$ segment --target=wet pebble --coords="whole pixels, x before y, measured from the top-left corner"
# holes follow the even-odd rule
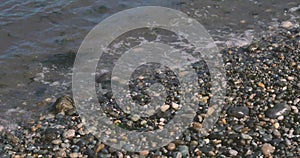
[[[237,156],[238,154],[239,153],[235,150],[231,149],[230,148],[229,153],[231,156]]]
[[[232,116],[238,118],[242,118],[248,115],[249,115],[249,108],[247,107],[231,107],[228,111],[229,116]]]
[[[293,23],[289,21],[284,21],[281,23],[281,27],[287,28],[291,28],[293,25]]]
[[[266,143],[262,145],[261,150],[264,156],[271,156],[271,154],[275,151],[275,147],[274,147],[270,144],[268,143]]]
[[[144,150],[140,152],[140,155],[142,156],[146,156],[150,153],[149,152],[148,150]]]
[[[274,119],[279,117],[280,116],[285,116],[289,114],[291,110],[291,107],[284,102],[276,104],[273,108],[268,109],[265,114],[268,117]]]
[[[170,143],[167,147],[168,150],[172,151],[176,149],[176,145],[174,143]]]
[[[178,149],[182,156],[183,157],[185,158],[189,156],[189,150],[188,146],[184,145],[180,145],[178,148]]]
[[[71,130],[67,130],[64,134],[64,137],[68,139],[70,139],[74,137],[75,136],[75,132],[77,132],[73,129],[69,129]]]
[[[160,108],[162,112],[166,112],[170,107],[170,105],[165,104],[160,107]]]

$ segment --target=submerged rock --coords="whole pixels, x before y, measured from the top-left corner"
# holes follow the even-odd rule
[[[62,113],[70,115],[74,114],[76,111],[73,99],[69,96],[65,96],[58,98],[54,104],[56,113],[59,114],[57,113]]]

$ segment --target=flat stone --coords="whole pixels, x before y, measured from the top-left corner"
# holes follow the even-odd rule
[[[278,118],[280,116],[285,116],[289,114],[291,110],[291,107],[290,106],[285,103],[287,102],[284,102],[276,104],[273,108],[268,109],[265,113],[266,116],[273,119]]]
[[[238,154],[239,153],[235,150],[231,149],[229,150],[229,154],[233,156],[237,156]]]
[[[140,152],[140,155],[143,156],[147,156],[149,154],[149,150],[144,150]]]
[[[163,112],[167,111],[170,107],[170,105],[164,104],[164,105],[160,107],[161,111]]]
[[[229,116],[232,116],[238,118],[242,118],[248,115],[249,115],[249,108],[247,107],[240,107],[236,106],[238,107],[231,107],[228,111]]]
[[[59,145],[62,143],[62,140],[58,139],[55,140],[54,141],[53,139],[52,144]]]
[[[281,23],[281,26],[284,28],[291,28],[293,25],[293,23],[289,21],[285,21]]]

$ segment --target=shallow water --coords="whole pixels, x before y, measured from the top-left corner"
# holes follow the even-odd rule
[[[0,4],[0,62],[1,66],[0,73],[0,123],[6,127],[12,127],[16,122],[29,120],[37,117],[45,107],[45,103],[39,103],[49,97],[49,102],[53,102],[55,98],[63,94],[71,93],[71,70],[76,53],[83,39],[89,31],[98,23],[105,18],[119,11],[137,6],[152,5],[156,5],[168,7],[180,10],[186,13],[197,20],[206,27],[216,42],[221,48],[228,47],[246,45],[250,43],[253,38],[259,38],[269,26],[278,27],[283,20],[290,20],[295,22],[299,21],[299,16],[300,12],[297,8],[300,4],[294,0],[282,1],[278,0],[263,2],[251,0],[246,1],[242,0],[233,2],[229,1],[213,1],[209,0],[199,1],[185,1],[175,0],[169,1],[149,0],[144,0],[137,2],[132,0],[128,1],[114,0],[109,1],[101,0],[96,2],[91,0],[83,1],[57,0],[53,1],[39,0],[2,0]]]

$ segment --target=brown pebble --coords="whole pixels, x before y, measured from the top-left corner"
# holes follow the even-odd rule
[[[194,122],[193,121],[192,126],[195,130],[202,128],[202,124],[198,122]]]
[[[176,145],[174,143],[170,143],[167,148],[169,148],[167,149],[171,151],[176,149]]]
[[[268,143],[266,143],[262,145],[261,150],[263,154],[263,155],[267,156],[271,156],[271,154],[275,151],[275,147],[274,147],[270,144]]]
[[[223,119],[221,120],[224,125],[228,124],[227,123],[226,119],[225,118],[221,118]]]
[[[258,85],[260,87],[264,89],[265,89],[265,85],[261,82],[259,82]]]
[[[37,125],[32,127],[31,130],[34,132],[40,128],[41,128],[42,125],[41,124],[37,124]]]
[[[95,152],[97,153],[101,151],[105,146],[105,144],[99,144]]]
[[[142,156],[146,156],[150,153],[149,152],[148,150],[144,150],[140,152],[140,155]]]

